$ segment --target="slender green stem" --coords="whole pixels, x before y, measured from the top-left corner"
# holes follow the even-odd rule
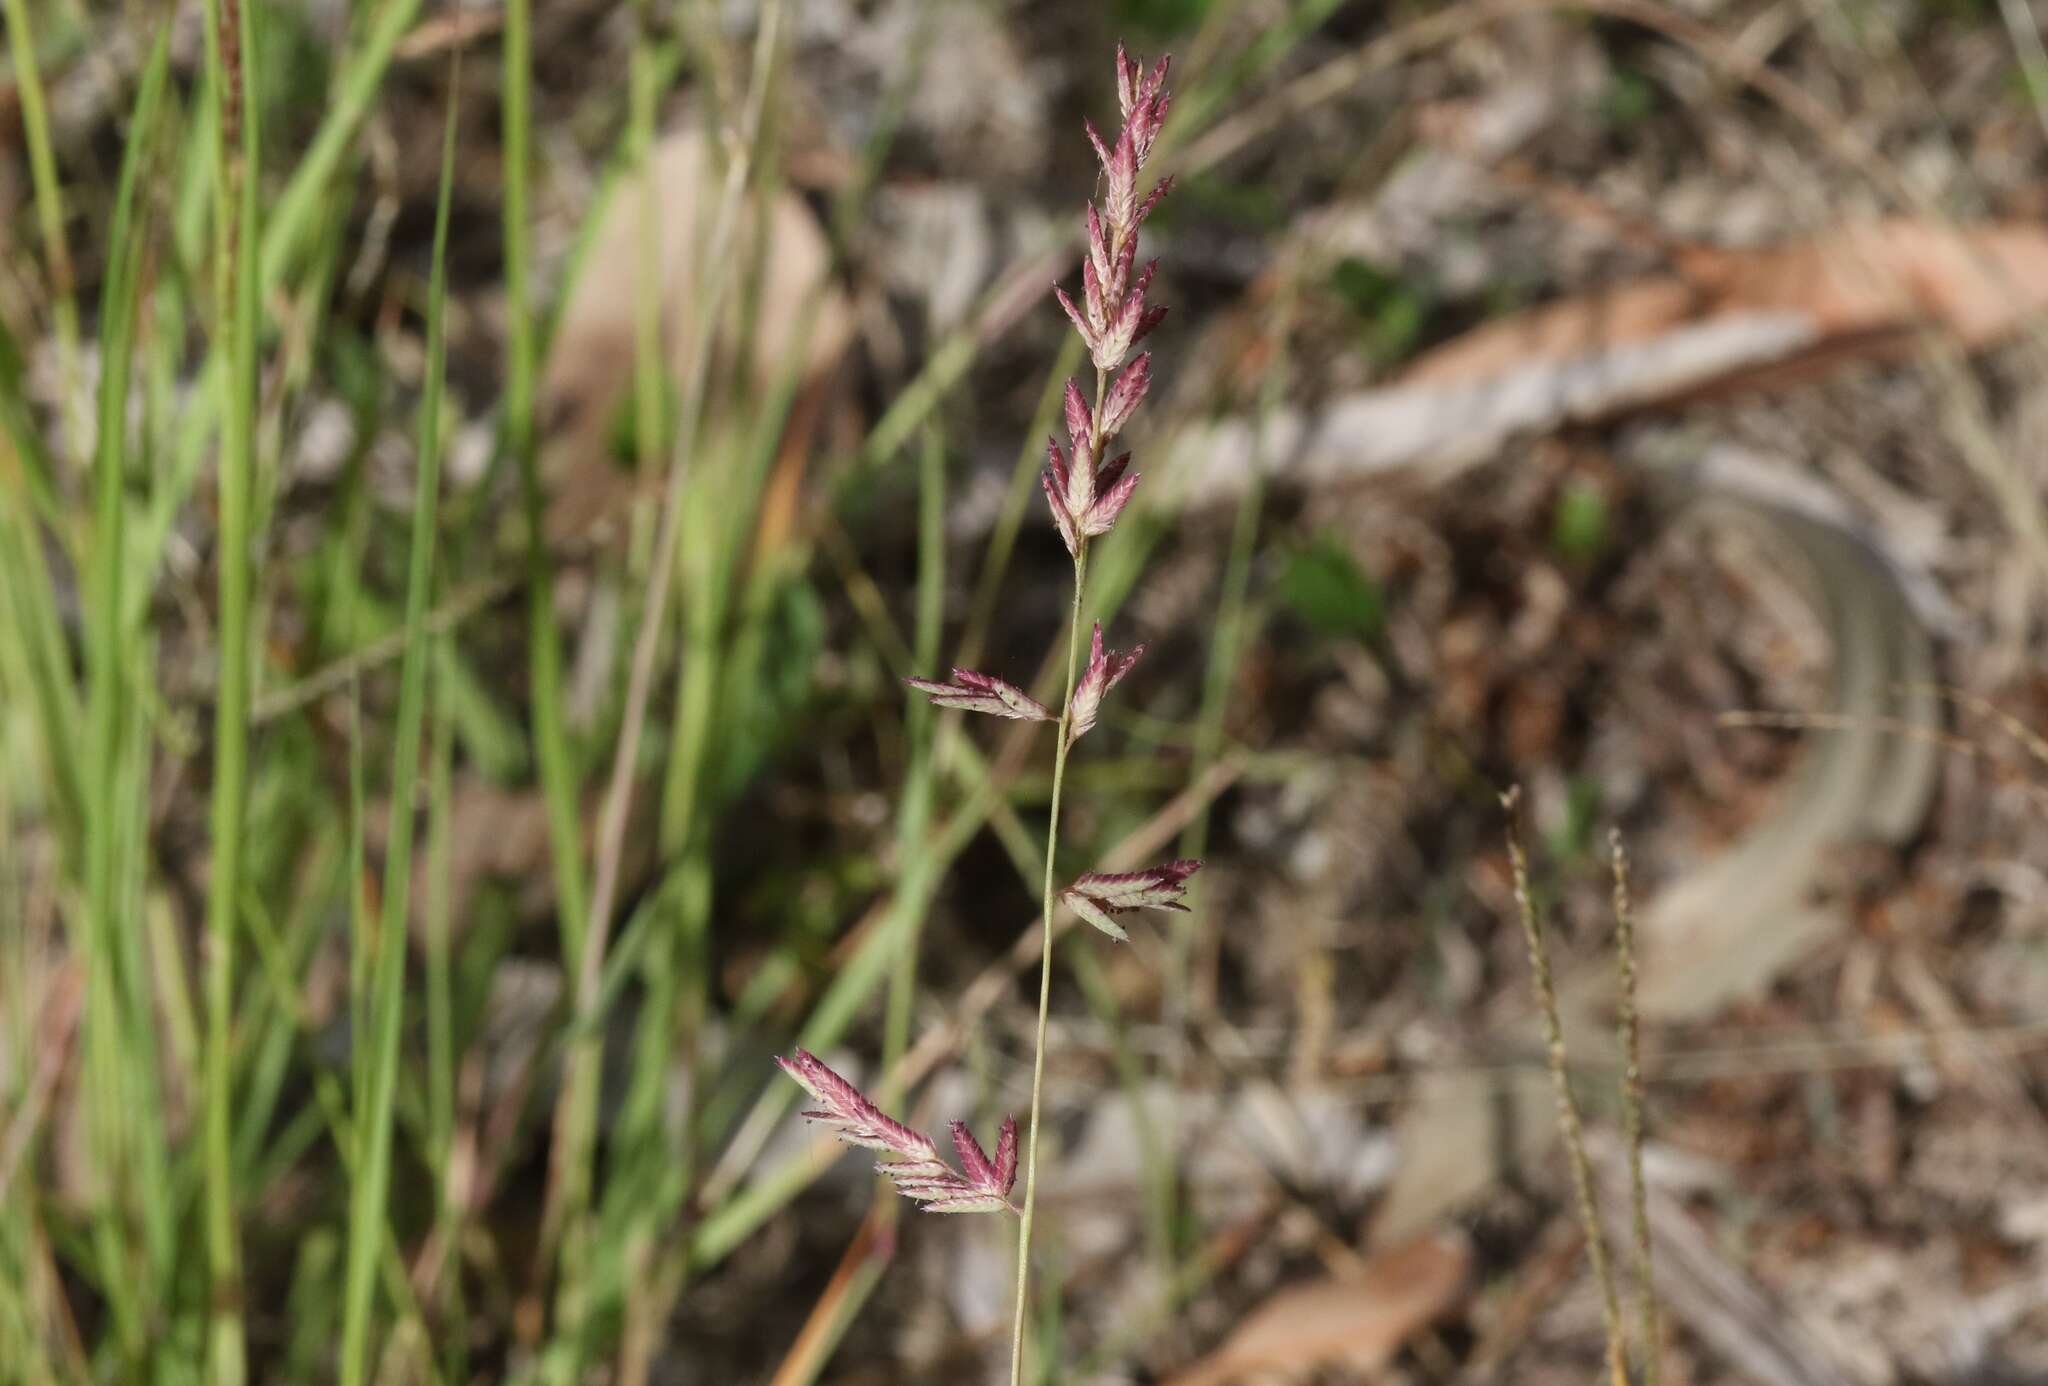
[[[443,1355],[442,1376],[450,1382],[470,1381],[468,1305],[459,1269],[467,1203],[454,1181],[456,1067],[454,984],[451,963],[451,908],[449,900],[453,841],[452,778],[454,716],[445,678],[437,674],[434,683],[437,702],[435,742],[430,754],[427,856],[426,959],[430,1142],[436,1169],[436,1228],[442,1250],[436,1274],[420,1291],[426,1309],[438,1326]],[[447,637],[439,637],[443,664],[450,656]]]
[[[266,236],[260,252],[261,282],[267,287],[280,284],[295,259],[320,230],[322,199],[330,195],[336,177],[367,114],[372,109],[401,39],[415,26],[423,0],[391,0],[377,14],[339,77],[314,139],[297,162],[271,209],[272,230]]]
[[[1011,1386],[1021,1386],[1025,1321],[1028,1299],[1029,1257],[1034,1224],[1038,1145],[1052,966],[1053,917],[1058,831],[1065,766],[1070,748],[1069,723],[1079,655],[1087,558],[1085,538],[1075,558],[1065,688],[1060,706],[1042,894],[1040,991],[1035,1035],[1032,1086],[1025,1159],[1025,1198],[1020,1222],[1016,1296],[1010,1374]]]
[[[508,368],[504,423],[506,444],[518,467],[526,523],[533,737],[546,809],[564,959],[573,964],[579,956],[587,909],[577,773],[571,754],[562,699],[562,656],[555,618],[551,560],[545,538],[545,495],[538,469],[536,417],[537,326],[530,301],[530,237],[528,219],[531,53],[531,0],[510,0],[506,7],[503,70],[503,237],[508,318]]]
[[[219,149],[215,173],[215,311],[228,345],[222,383],[219,476],[219,679],[210,827],[214,858],[209,888],[205,1100],[203,1139],[205,1225],[211,1286],[210,1379],[222,1386],[239,1386],[246,1374],[240,1253],[232,1172],[231,1020],[234,997],[234,949],[245,837],[250,669],[250,628],[257,330],[256,255],[260,233],[258,118],[256,106],[254,4],[214,0],[205,7]]]
[[[452,94],[446,120],[430,274],[425,379],[420,408],[420,433],[406,599],[407,646],[402,661],[381,914],[376,939],[369,1005],[370,1018],[356,1113],[355,1159],[345,1285],[341,1381],[352,1386],[367,1380],[370,1321],[375,1270],[386,1250],[386,1203],[391,1179],[393,1120],[402,1019],[415,792],[424,717],[426,672],[435,648],[423,627],[433,584],[441,462],[439,418],[445,372],[443,321],[446,258],[458,97]]]

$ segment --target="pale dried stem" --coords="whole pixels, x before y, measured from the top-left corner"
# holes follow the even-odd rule
[[[1644,1365],[1644,1386],[1661,1386],[1661,1345],[1658,1333],[1646,1183],[1643,1166],[1644,1132],[1644,1100],[1637,991],[1636,948],[1628,856],[1618,829],[1610,831],[1618,977],[1618,1028],[1623,1067],[1620,1083],[1630,1189],[1634,1264],[1633,1274]]]
[[[1538,914],[1529,886],[1527,858],[1523,845],[1520,818],[1520,791],[1518,786],[1500,796],[1507,818],[1506,839],[1513,879],[1513,891],[1532,967],[1531,985],[1542,1019],[1549,1067],[1555,1092],[1558,1124],[1567,1149],[1579,1214],[1585,1232],[1587,1249],[1601,1296],[1610,1372],[1614,1386],[1630,1386],[1626,1365],[1626,1345],[1614,1276],[1599,1222],[1580,1109],[1570,1086],[1565,1040],[1549,960]]]

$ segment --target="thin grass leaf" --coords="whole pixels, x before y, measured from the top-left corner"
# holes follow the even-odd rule
[[[419,439],[406,598],[406,645],[401,666],[382,904],[370,990],[366,1104],[356,1117],[356,1148],[360,1154],[352,1185],[341,1357],[343,1386],[360,1386],[367,1376],[372,1279],[385,1248],[386,1206],[391,1174],[393,1113],[402,1017],[413,833],[412,813],[422,737],[427,667],[434,648],[424,622],[433,587],[441,458],[440,418],[445,370],[446,255],[458,111],[457,96],[451,95],[445,128],[431,264],[427,317],[426,373],[420,408]]]
[[[538,468],[536,421],[537,332],[530,298],[531,266],[529,200],[531,109],[531,0],[507,0],[502,71],[503,206],[502,219],[508,328],[504,430],[506,449],[517,465],[527,536],[526,558],[533,743],[546,808],[563,956],[572,968],[579,957],[588,901],[582,851],[578,773],[570,748],[563,702],[560,635],[555,623],[552,562],[546,547],[545,494]]]
[[[208,905],[207,1032],[202,1146],[205,1171],[205,1219],[212,1314],[209,1335],[210,1376],[220,1386],[240,1386],[246,1374],[238,1211],[232,1177],[232,1023],[235,1001],[235,945],[246,833],[252,565],[255,535],[252,515],[257,417],[257,336],[261,306],[256,287],[256,254],[260,239],[260,133],[255,4],[210,0],[205,9],[209,83],[215,109],[214,256],[215,353],[225,363],[220,375],[218,642],[219,680],[215,713],[215,750],[209,821],[213,858]]]

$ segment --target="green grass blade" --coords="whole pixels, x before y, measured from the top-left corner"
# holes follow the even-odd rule
[[[256,251],[260,235],[260,138],[258,108],[256,5],[210,0],[206,7],[208,70],[215,95],[218,169],[214,213],[214,299],[216,351],[226,342],[220,399],[218,636],[219,666],[210,826],[213,858],[208,907],[207,1023],[202,1144],[206,1245],[211,1284],[210,1375],[216,1386],[238,1386],[247,1377],[238,1220],[232,1173],[232,1020],[234,1001],[234,946],[243,861],[247,784],[253,543],[251,519],[257,401],[257,328],[261,308],[256,289]]]
[[[368,1081],[365,1108],[358,1113],[355,1146],[360,1155],[351,1190],[351,1217],[346,1259],[341,1375],[342,1386],[361,1386],[368,1376],[369,1325],[375,1276],[384,1247],[385,1211],[391,1172],[394,1103],[402,1014],[413,831],[413,805],[422,736],[425,677],[434,646],[424,626],[432,591],[440,475],[440,418],[446,357],[443,318],[446,290],[445,266],[458,104],[452,95],[445,129],[435,225],[427,318],[426,374],[420,410],[420,436],[406,600],[406,642],[401,668],[382,906],[371,979]]]
[[[451,890],[453,848],[452,777],[456,710],[446,677],[439,672],[453,660],[452,639],[437,636],[438,653],[427,806],[426,993],[428,1060],[427,1091],[429,1146],[437,1175],[436,1200],[437,1233],[445,1249],[440,1279],[422,1287],[428,1311],[440,1311],[445,1377],[452,1382],[469,1381],[467,1314],[461,1275],[448,1270],[460,1258],[463,1206],[453,1197],[447,1173],[455,1153],[456,1053],[453,974],[451,964]]]
[[[300,158],[283,192],[275,199],[260,261],[261,281],[267,288],[280,284],[302,246],[320,229],[320,213],[325,195],[388,70],[398,43],[413,25],[422,7],[421,0],[386,0],[361,49],[352,57],[311,145]]]
[[[577,773],[571,755],[563,706],[560,637],[555,623],[551,558],[546,549],[543,489],[538,470],[536,427],[537,336],[530,296],[529,174],[531,55],[531,0],[509,0],[506,9],[502,84],[504,168],[503,233],[508,319],[508,370],[504,426],[507,447],[518,467],[526,521],[533,737],[548,821],[563,957],[572,969],[581,953],[581,938],[587,910],[587,891],[581,851]]]

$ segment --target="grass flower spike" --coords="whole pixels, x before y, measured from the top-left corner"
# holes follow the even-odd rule
[[[946,1164],[931,1139],[886,1115],[859,1089],[807,1051],[798,1049],[792,1058],[777,1057],[776,1063],[802,1086],[821,1106],[802,1115],[831,1126],[844,1143],[883,1152],[876,1167],[893,1181],[899,1192],[933,1212],[1017,1212],[1008,1200],[1017,1171],[1017,1128],[1014,1118],[1004,1119],[994,1160],[986,1154],[964,1122],[951,1122],[951,1134],[965,1174]]]
[[[1085,211],[1086,252],[1082,265],[1082,304],[1056,285],[1055,295],[1087,347],[1096,370],[1092,407],[1078,381],[1068,380],[1063,397],[1068,450],[1051,439],[1042,484],[1053,520],[1074,564],[1066,691],[1057,733],[1043,887],[1040,982],[1011,1346],[1010,1386],[1022,1385],[1051,973],[1056,864],[1065,763],[1075,741],[1094,726],[1104,696],[1133,666],[1143,647],[1119,655],[1106,649],[1097,623],[1086,672],[1076,681],[1090,540],[1109,534],[1131,498],[1140,476],[1129,470],[1130,453],[1112,453],[1110,446],[1139,409],[1151,389],[1151,353],[1125,363],[1132,349],[1161,323],[1166,309],[1146,302],[1157,262],[1134,272],[1140,228],[1171,186],[1163,179],[1140,198],[1139,178],[1170,111],[1166,57],[1148,71],[1119,47],[1116,58],[1117,92],[1124,123],[1113,146],[1090,123],[1086,130],[1101,167],[1101,197]],[[1153,903],[1173,909],[1199,862],[1188,859],[1137,874],[1137,883],[1120,876],[1083,875],[1065,895],[1070,908],[1112,937],[1125,937],[1112,915]]]
[[[1144,649],[1110,650],[1096,622],[1084,670],[1080,657],[1090,540],[1109,535],[1131,499],[1140,476],[1129,469],[1131,454],[1110,448],[1143,404],[1152,384],[1152,354],[1131,352],[1162,320],[1166,309],[1146,302],[1157,263],[1135,264],[1140,228],[1169,189],[1168,179],[1139,194],[1141,175],[1170,110],[1166,58],[1147,70],[1118,47],[1116,79],[1123,126],[1112,145],[1090,124],[1087,132],[1101,166],[1100,198],[1086,210],[1081,303],[1056,286],[1055,295],[1088,348],[1096,371],[1092,403],[1080,380],[1066,381],[1062,413],[1067,442],[1051,437],[1040,485],[1073,567],[1065,688],[1057,714],[1022,689],[986,674],[955,667],[949,680],[907,680],[941,707],[1057,724],[1042,895],[1040,980],[1028,1123],[1023,1148],[1024,1195],[1021,1208],[1009,1381],[1021,1386],[1033,1233],[1056,904],[1063,900],[1076,915],[1115,939],[1127,938],[1114,917],[1143,907],[1183,911],[1182,895],[1201,862],[1189,858],[1135,872],[1082,874],[1063,893],[1054,893],[1064,775],[1073,744],[1096,725],[1104,698],[1131,671]],[[1008,1197],[1019,1169],[1017,1127],[1006,1121],[992,1160],[962,1123],[952,1127],[960,1170],[945,1163],[931,1140],[886,1116],[859,1091],[807,1053],[777,1061],[821,1103],[809,1116],[836,1126],[843,1140],[885,1152],[879,1166],[905,1195],[943,1212],[1013,1209]]]

